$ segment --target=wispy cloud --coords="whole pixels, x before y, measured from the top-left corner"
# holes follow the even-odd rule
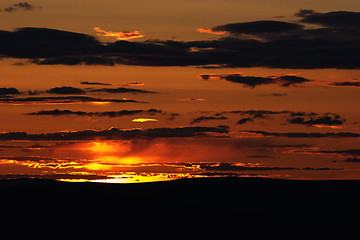
[[[82,81],[81,80],[80,84],[87,85],[94,85],[109,86],[113,84],[108,83],[96,82]]]
[[[313,133],[297,132],[272,132],[262,131],[247,130],[241,132],[246,136],[257,135],[267,137],[277,137],[298,138],[358,138],[360,137],[360,133],[346,132],[340,132],[336,133],[332,132],[323,133],[319,133],[311,132]]]
[[[354,79],[353,79],[349,81],[337,82],[333,82],[328,84],[329,86],[338,87],[360,87],[360,80]]]
[[[140,110],[124,110],[116,111],[94,112],[75,111],[67,110],[62,110],[56,109],[54,110],[42,110],[37,112],[33,112],[25,114],[26,115],[39,116],[46,116],[44,115],[53,116],[67,116],[69,115],[86,116],[107,117],[112,118],[120,117],[137,115],[140,114],[145,115],[143,114],[151,115],[160,114],[164,114],[167,112],[160,110],[156,109]]]
[[[128,88],[120,87],[118,88],[110,88],[92,89],[87,91],[92,92],[97,92],[114,93],[131,93],[135,94],[142,93],[158,93],[156,92],[150,91],[138,89]]]
[[[96,31],[98,36],[107,37],[111,37],[116,39],[117,40],[129,40],[144,37],[144,35],[139,31],[133,31],[115,32],[102,30],[100,27],[94,27],[94,31]]]
[[[22,105],[29,104],[72,104],[91,103],[95,103],[93,104],[100,103],[124,103],[128,102],[139,103],[138,101],[130,99],[122,98],[124,99],[114,99],[96,98],[85,96],[60,96],[56,97],[35,97],[13,98],[0,98],[0,104]]]
[[[201,116],[199,117],[194,119],[189,123],[192,124],[198,123],[211,120],[227,120],[227,117],[221,116]]]
[[[42,7],[36,7],[31,4],[27,2],[20,2],[18,3],[17,3],[10,5],[9,6],[2,9],[0,9],[0,12],[15,13],[13,12],[22,11],[31,11],[35,9],[39,9]]]
[[[197,98],[185,98],[183,99],[178,99],[178,101],[195,102],[200,101],[204,101],[207,99]]]
[[[226,74],[222,75],[216,74],[202,74],[197,77],[204,80],[209,80],[215,78],[229,82],[241,84],[245,87],[254,88],[261,85],[276,84],[282,87],[298,86],[303,83],[312,82],[312,80],[302,77],[296,76],[292,74],[276,76],[261,77],[255,76],[247,76],[241,73],[234,73],[230,74]]]

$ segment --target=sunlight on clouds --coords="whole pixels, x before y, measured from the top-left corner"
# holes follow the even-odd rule
[[[213,30],[210,28],[198,28],[197,31],[201,33],[206,33],[218,35],[224,35],[228,32],[224,31],[217,31]]]
[[[312,127],[325,128],[338,129],[342,129],[342,127],[340,126],[328,125],[320,124],[311,125],[314,126]]]
[[[91,104],[98,105],[105,105],[111,103],[109,102],[91,102]]]
[[[130,31],[120,32],[115,32],[102,30],[100,27],[93,27],[94,31],[96,31],[98,36],[108,37],[112,37],[116,39],[117,40],[130,40],[132,39],[144,37],[144,35],[139,32],[141,31],[134,31],[128,32]]]
[[[138,119],[133,119],[132,122],[140,123],[147,122],[158,122],[158,120],[156,119],[142,118],[136,118]]]

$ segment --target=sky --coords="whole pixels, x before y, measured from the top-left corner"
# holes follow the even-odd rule
[[[255,176],[290,179],[360,179],[360,114],[358,110],[360,83],[360,77],[358,57],[360,53],[360,2],[353,0],[336,1],[331,0],[301,1],[264,0],[242,1],[235,0],[149,1],[140,0],[68,1],[54,1],[36,0],[24,2],[6,0],[0,3],[0,178],[37,177],[70,181],[137,182],[168,180],[185,177],[251,177]]]

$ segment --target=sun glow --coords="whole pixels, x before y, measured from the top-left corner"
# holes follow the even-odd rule
[[[89,170],[108,170],[112,168],[112,166],[111,165],[107,165],[99,163],[91,163],[84,165],[85,168]]]
[[[117,164],[121,165],[126,164],[137,164],[141,162],[142,160],[142,158],[138,157],[133,157],[135,156],[130,157],[126,157],[110,156],[105,156],[101,158],[102,161],[109,164]]]
[[[88,150],[99,153],[110,152],[114,152],[116,151],[116,147],[115,146],[105,142],[94,142],[91,147],[88,148]]]

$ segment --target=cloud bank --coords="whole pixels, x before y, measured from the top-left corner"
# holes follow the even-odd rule
[[[207,32],[223,33],[218,39],[212,40],[186,41],[162,40],[148,40],[141,42],[132,42],[125,40],[120,40],[110,43],[101,42],[95,37],[80,33],[44,28],[22,28],[11,31],[0,31],[0,53],[1,57],[25,59],[35,64],[90,65],[105,65],[170,66],[193,66],[209,68],[257,67],[307,69],[326,68],[349,69],[360,69],[360,64],[357,60],[360,52],[360,29],[357,24],[360,12],[338,11],[322,13],[311,10],[301,10],[295,14],[298,18],[298,22],[274,21],[261,20],[257,21],[232,23],[208,28]],[[276,83],[284,87],[291,86],[295,84],[303,83],[304,79],[292,75],[280,78],[252,78],[258,85]],[[233,80],[250,87],[254,87],[249,81],[249,76],[222,76],[226,80]],[[304,25],[312,23],[311,27]]]
[[[282,87],[298,86],[300,84],[308,82],[311,82],[311,80],[302,77],[291,75],[274,76],[264,77],[246,76],[240,73],[236,73],[232,74],[221,75],[215,74],[202,74],[198,76],[200,79],[204,80],[208,80],[214,78],[225,81],[234,83],[241,84],[245,87],[254,88],[261,85],[276,84]]]
[[[39,134],[31,134],[24,132],[16,132],[0,133],[0,140],[46,140],[50,141],[65,140],[114,140],[135,139],[140,138],[144,139],[159,138],[190,137],[207,137],[212,136],[208,134],[224,134],[229,132],[229,127],[227,126],[222,125],[215,127],[189,127],[167,128],[155,128],[143,130],[139,129],[124,129],[112,128],[108,130],[89,130],[69,132],[63,132]]]

